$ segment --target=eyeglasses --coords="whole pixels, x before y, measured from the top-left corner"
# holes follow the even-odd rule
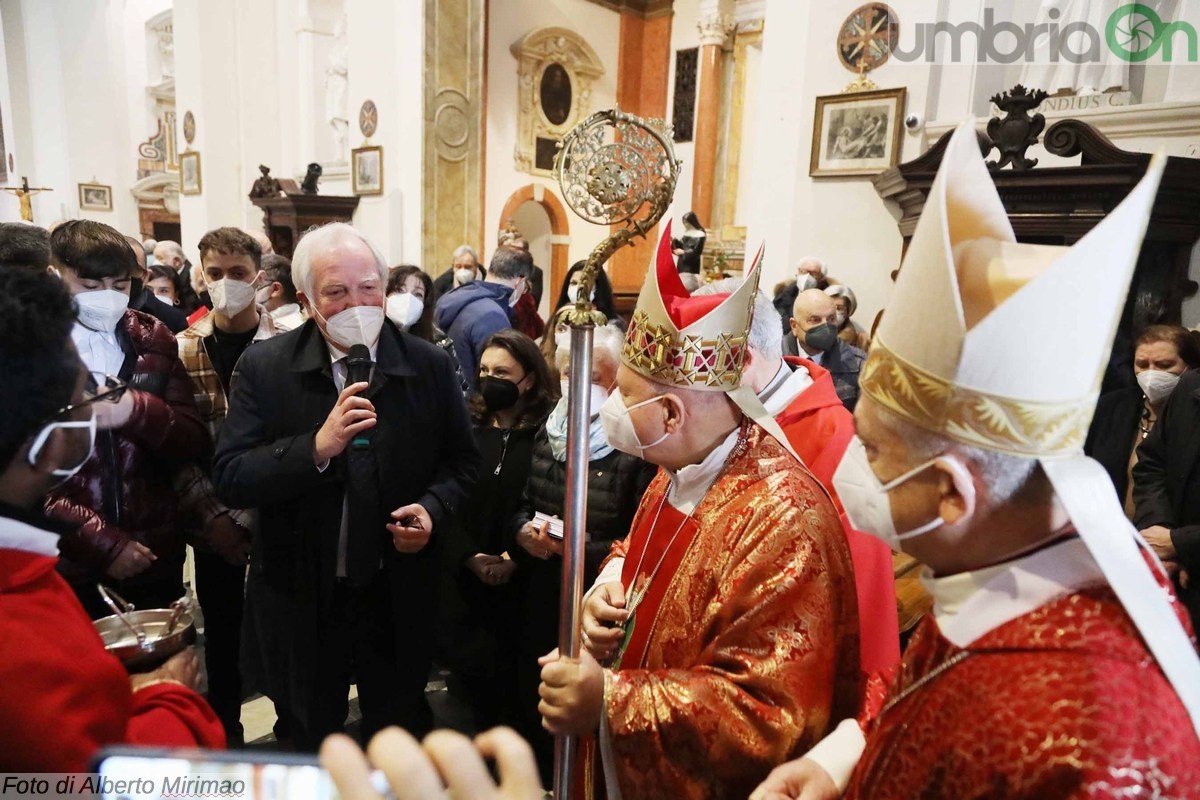
[[[83,390],[84,398],[81,402],[67,405],[56,412],[54,417],[58,418],[79,409],[95,403],[118,403],[128,388],[127,383],[119,378],[102,372],[89,372],[87,382]]]

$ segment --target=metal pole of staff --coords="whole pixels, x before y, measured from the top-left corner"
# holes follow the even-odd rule
[[[567,485],[558,652],[565,658],[580,658],[580,631],[586,533],[591,381],[594,326],[607,322],[590,301],[598,275],[611,255],[651,232],[670,204],[681,165],[673,151],[671,128],[659,120],[646,120],[612,109],[594,113],[568,133],[560,143],[554,170],[565,201],[581,218],[598,225],[613,227],[623,224],[594,249],[581,273],[576,304],[566,319],[571,328],[568,397]],[[578,758],[575,736],[559,736],[556,741],[554,795],[557,800],[571,800]]]
[[[559,641],[560,655],[577,660],[580,655],[581,600],[583,592],[587,510],[590,410],[590,393],[593,353],[593,326],[589,324],[572,324],[570,332],[566,515],[564,538],[564,560],[561,585]],[[556,739],[555,785],[555,798],[569,798],[577,759],[575,736],[561,736]]]

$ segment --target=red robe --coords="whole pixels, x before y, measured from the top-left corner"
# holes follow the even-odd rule
[[[1152,659],[1135,628],[1108,587],[1100,585],[1070,593],[1006,623],[961,649],[943,638],[933,615],[925,616],[911,639],[889,698],[901,698],[866,726],[867,743],[845,797],[876,800],[922,798],[1065,798],[1200,797],[1200,744],[1184,707]],[[956,657],[964,660],[944,668]]]
[[[69,586],[55,570],[57,558],[0,547],[0,721],[0,772],[83,772],[99,747],[118,744],[218,748],[226,746],[223,728],[208,704],[196,693],[176,683],[162,683],[131,693],[130,678],[117,659],[105,651],[100,637]]]
[[[776,419],[795,451],[832,496],[846,532],[854,569],[859,615],[862,670],[867,675],[886,672],[894,667],[900,658],[899,631],[892,550],[880,540],[851,527],[833,487],[833,476],[854,434],[853,417],[838,398],[830,372],[806,359],[790,357],[785,360],[794,369],[799,367],[807,370],[814,381]]]
[[[757,426],[749,425],[723,472],[688,521],[665,500],[669,481],[661,471],[645,494],[627,540],[614,546],[614,556],[625,557],[622,583],[636,587],[662,562],[630,624],[630,637],[617,670],[607,673],[603,730],[623,800],[746,797],[774,766],[807,750],[841,720],[854,715],[861,691],[853,577],[848,548],[836,512],[821,490],[782,447]]]

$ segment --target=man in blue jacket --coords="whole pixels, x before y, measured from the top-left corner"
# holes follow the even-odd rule
[[[472,390],[474,390],[484,343],[496,332],[513,327],[513,307],[526,291],[533,266],[532,258],[528,251],[510,247],[501,247],[496,250],[489,265],[486,278],[459,287],[439,299],[436,308],[436,323],[454,343],[464,375]]]

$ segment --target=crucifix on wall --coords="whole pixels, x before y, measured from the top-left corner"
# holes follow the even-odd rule
[[[42,192],[53,191],[53,189],[40,187],[38,188],[30,188],[27,176],[23,177],[21,187],[3,187],[3,191],[14,194],[19,199],[21,219],[27,222],[33,222],[32,204],[30,198],[34,195]]]

